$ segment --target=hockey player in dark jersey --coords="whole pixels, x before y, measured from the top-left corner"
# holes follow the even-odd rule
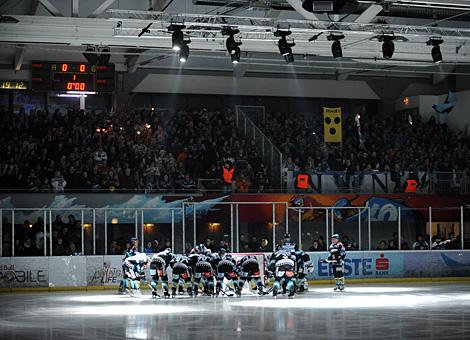
[[[308,282],[306,277],[308,273],[310,273],[314,270],[312,261],[309,255],[301,250],[295,252],[296,261],[297,275],[298,282],[297,283],[297,287],[298,292],[303,292],[308,290]]]
[[[251,283],[249,282],[254,281],[258,290],[258,295],[264,295],[264,286],[261,278],[259,264],[255,256],[251,255],[246,255],[239,261],[238,265],[238,269],[239,277],[238,286],[236,292],[239,297],[245,282]]]
[[[195,247],[191,252],[189,258],[193,268],[194,276],[194,287],[193,285],[194,295],[198,296],[199,288],[201,281],[203,281],[204,291],[207,295],[211,295],[215,294],[214,287],[214,271],[212,262],[216,259],[211,252],[202,244]]]
[[[161,281],[162,286],[164,293],[164,297],[170,297],[168,283],[168,277],[167,272],[168,268],[172,265],[175,257],[169,248],[161,252],[153,255],[150,261],[150,274],[152,279],[151,283],[152,293],[152,297],[158,297],[157,290],[158,282]]]
[[[192,283],[191,278],[192,273],[192,269],[190,265],[190,261],[189,257],[185,256],[181,256],[175,260],[172,269],[173,274],[172,275],[172,295],[175,296],[177,287],[180,288],[180,292],[186,285],[186,289],[190,297],[193,295]]]
[[[134,237],[132,238],[131,238],[129,243],[129,247],[125,250],[124,255],[122,268],[123,278],[120,283],[120,285],[118,289],[118,294],[123,294],[127,292],[130,287],[129,286],[128,281],[126,278],[124,265],[124,261],[129,257],[136,255],[138,250],[139,242],[138,238]]]
[[[237,294],[238,295],[241,290],[239,288],[239,280],[237,272],[236,260],[229,254],[225,253],[225,250],[222,249],[219,253],[221,258],[217,261],[217,274],[216,295],[219,296],[220,292],[224,292],[223,289],[223,285],[224,277],[227,281],[227,287],[230,287],[231,282],[232,283]]]
[[[345,283],[344,278],[344,260],[346,256],[345,248],[340,239],[338,234],[334,234],[332,237],[330,246],[329,247],[329,258],[323,261],[326,262],[331,263],[333,273],[335,280],[335,284],[334,291],[343,291]]]
[[[273,290],[273,296],[276,297],[282,286],[283,290],[287,292],[289,297],[293,297],[295,294],[296,288],[295,265],[296,257],[287,250],[281,248],[271,255],[269,264],[268,265],[268,270],[273,273],[274,277]]]

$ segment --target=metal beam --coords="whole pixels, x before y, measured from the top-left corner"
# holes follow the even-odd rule
[[[31,10],[30,15],[34,16],[38,14],[37,13],[39,8],[39,0],[36,0],[32,2]]]
[[[64,15],[48,0],[39,0],[39,1],[51,15],[55,16],[59,16],[63,17]]]
[[[287,0],[288,3],[300,14],[306,19],[310,20],[319,21],[318,17],[314,14],[305,10],[302,6],[302,4],[301,0]]]
[[[158,11],[162,11],[168,1],[169,0],[150,0],[149,3],[149,7],[152,9],[150,10]]]
[[[90,18],[94,18],[98,16],[108,9],[116,0],[105,0],[99,7],[95,9],[95,11],[91,14],[89,16]]]
[[[126,59],[125,65],[126,63],[128,73],[135,73],[139,65],[139,61],[140,57],[139,55],[133,55],[125,57],[127,58]]]
[[[372,4],[354,21],[357,23],[368,23],[372,21],[382,10],[384,8],[380,5],[374,4]]]
[[[17,71],[21,70],[21,69],[23,62],[25,53],[25,49],[23,45],[22,47],[16,49],[14,64],[14,70]]]
[[[72,0],[72,17],[79,17],[79,0]]]

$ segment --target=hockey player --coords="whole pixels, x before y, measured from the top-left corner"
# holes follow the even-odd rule
[[[202,280],[203,281],[204,291],[207,295],[211,295],[215,294],[214,289],[214,278],[213,276],[214,272],[212,263],[215,259],[213,255],[210,250],[206,248],[203,244],[199,244],[191,251],[190,258],[190,262],[192,265],[194,272],[194,284],[193,288],[195,297],[197,296],[199,291],[199,286]]]
[[[303,292],[308,290],[308,282],[306,277],[308,273],[312,272],[314,268],[310,256],[302,250],[299,250],[295,252],[297,271],[297,276],[298,282],[297,284],[298,288],[298,292]]]
[[[268,266],[268,270],[274,274],[273,292],[273,296],[276,297],[282,286],[284,292],[288,292],[288,297],[293,297],[295,294],[296,288],[295,265],[296,257],[287,250],[283,249],[280,249],[271,255],[270,261]]]
[[[251,281],[254,281],[258,290],[258,295],[264,295],[264,286],[261,278],[259,264],[255,256],[251,255],[245,255],[239,262],[238,267],[239,277],[238,286],[236,292],[237,296],[241,296],[241,292],[246,281],[249,285]]]
[[[139,242],[138,238],[134,237],[132,238],[131,238],[129,243],[129,247],[125,250],[124,255],[122,268],[123,278],[120,283],[120,285],[118,289],[118,294],[124,294],[129,288],[128,284],[128,280],[126,278],[124,265],[124,261],[129,257],[136,255],[138,250]]]
[[[293,241],[292,243],[291,237],[289,233],[285,233],[282,240],[281,244],[278,245],[276,249],[278,250],[282,250],[281,249],[291,254],[294,254],[297,250],[297,246]]]
[[[167,272],[168,268],[172,265],[175,257],[171,251],[172,250],[168,248],[163,251],[159,253],[153,255],[150,261],[150,274],[152,278],[151,286],[152,290],[152,297],[158,297],[157,288],[160,279],[162,286],[164,293],[164,297],[170,297],[168,283],[168,277]]]
[[[144,266],[148,263],[149,259],[145,253],[137,253],[136,255],[126,258],[123,265],[125,278],[127,280],[129,280],[129,286],[131,295],[136,296],[141,295],[140,288],[140,283],[141,277],[145,275],[143,272]]]
[[[225,250],[222,249],[219,253],[221,257],[217,264],[217,275],[216,296],[219,296],[220,292],[222,291],[224,278],[227,279],[227,287],[229,287],[232,282],[237,296],[241,290],[239,287],[239,280],[237,272],[236,262],[234,258],[229,254],[225,253]]]
[[[338,234],[332,235],[331,243],[329,247],[329,255],[328,259],[323,261],[326,262],[331,263],[335,280],[335,284],[334,291],[343,291],[345,282],[344,279],[344,259],[346,255],[345,248],[340,239]]]
[[[186,256],[182,256],[177,258],[172,268],[173,269],[172,284],[172,295],[175,296],[176,294],[177,285],[182,290],[185,285],[189,296],[193,295],[191,276],[191,272],[192,270],[189,264],[191,260]]]

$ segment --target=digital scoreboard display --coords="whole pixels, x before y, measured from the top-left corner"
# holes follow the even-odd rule
[[[0,79],[0,89],[5,90],[27,90],[28,88],[28,84],[27,82],[19,81],[1,81]]]
[[[66,62],[61,63],[41,62],[32,62],[32,73],[31,86],[32,90],[61,91],[79,91],[102,92],[113,92],[115,89],[115,68],[114,64],[102,65],[92,65],[84,63]]]

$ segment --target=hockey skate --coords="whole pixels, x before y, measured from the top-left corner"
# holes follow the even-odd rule
[[[152,298],[155,299],[160,297],[157,292],[158,291],[153,290],[152,293]]]
[[[172,287],[172,291],[171,295],[173,298],[176,297],[177,293],[176,292],[176,288],[174,287]]]

